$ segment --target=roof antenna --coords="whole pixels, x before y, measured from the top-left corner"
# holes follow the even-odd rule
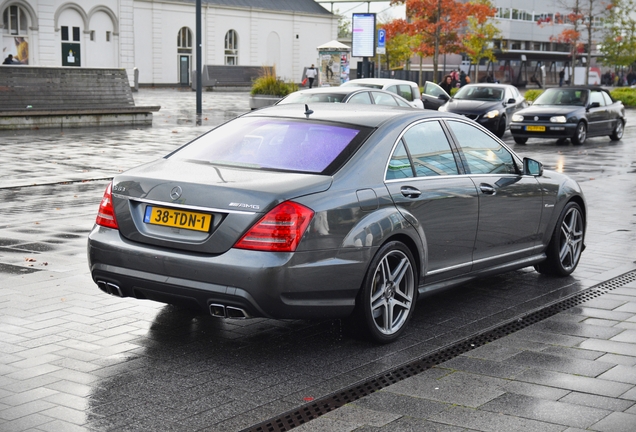
[[[305,105],[305,110],[304,114],[306,115],[307,119],[309,119],[309,116],[314,113],[314,111],[309,109],[308,105],[306,103]]]

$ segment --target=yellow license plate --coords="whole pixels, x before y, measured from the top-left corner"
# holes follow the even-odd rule
[[[545,126],[526,126],[526,131],[537,132],[545,132],[546,128]]]
[[[145,223],[172,227],[207,232],[209,230],[212,219],[212,215],[203,213],[186,211],[159,207],[147,206],[145,211],[144,220]]]

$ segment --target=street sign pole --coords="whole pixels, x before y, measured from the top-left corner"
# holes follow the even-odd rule
[[[386,53],[386,29],[378,29],[378,34],[377,38],[378,44],[376,50],[377,55],[378,71],[377,77],[380,78],[381,64],[380,59],[380,55]]]

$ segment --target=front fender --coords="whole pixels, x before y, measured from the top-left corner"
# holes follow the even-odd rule
[[[548,246],[559,218],[566,204],[572,200],[576,200],[581,207],[585,226],[587,223],[587,213],[586,202],[580,185],[574,180],[564,175],[550,171],[546,171],[540,180],[544,189],[544,219],[546,224],[544,229],[542,242],[544,246]],[[550,205],[553,205],[551,213],[546,213]]]

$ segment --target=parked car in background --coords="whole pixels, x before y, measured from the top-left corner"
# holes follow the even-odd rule
[[[420,108],[424,108],[421,98],[420,90],[417,83],[410,81],[387,78],[362,78],[360,79],[355,79],[344,83],[339,87],[360,86],[371,88],[382,89],[396,94],[407,100],[413,107]]]
[[[298,319],[348,317],[371,339],[380,343],[392,342],[404,332],[419,295],[481,277],[530,266],[547,275],[566,276],[574,272],[584,248],[586,208],[580,186],[566,175],[545,170],[538,161],[520,157],[477,123],[457,115],[410,108],[319,103],[279,105],[252,111],[219,126],[164,157],[115,176],[104,193],[88,243],[88,261],[93,280],[101,290],[112,295],[177,304],[223,318],[265,317]]]
[[[511,118],[514,113],[528,106],[525,99],[514,86],[505,84],[469,84],[460,88],[455,95],[443,105],[439,107],[439,111],[450,112],[463,115],[477,122],[501,138],[507,129]]]
[[[280,105],[296,103],[304,103],[308,104],[320,102],[335,103],[346,103],[355,104],[397,106],[413,108],[411,104],[403,98],[388,91],[350,86],[352,87],[321,87],[296,91],[288,95],[275,104]]]
[[[516,143],[525,144],[529,138],[557,138],[562,142],[569,138],[573,144],[578,145],[583,144],[588,137],[608,135],[612,140],[620,140],[623,135],[625,124],[625,109],[622,102],[613,100],[609,92],[599,87],[581,87],[563,87],[546,89],[534,102],[531,106],[513,115],[510,130]]]

